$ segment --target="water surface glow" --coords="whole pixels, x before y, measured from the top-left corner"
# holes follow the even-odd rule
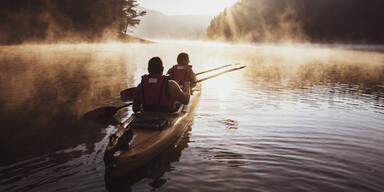
[[[203,83],[203,93],[192,123],[180,142],[163,153],[146,167],[136,173],[135,177],[123,178],[114,184],[114,188],[135,191],[294,191],[383,191],[384,166],[382,160],[384,153],[384,101],[384,55],[380,46],[370,46],[368,50],[363,46],[340,46],[279,44],[255,44],[251,45],[211,44],[200,42],[175,42],[170,41],[157,44],[122,44],[118,43],[98,44],[30,45],[0,47],[0,149],[0,191],[105,191],[103,155],[108,135],[116,130],[116,125],[105,125],[79,120],[83,113],[98,107],[123,105],[119,100],[119,90],[139,84],[141,74],[146,73],[147,61],[154,56],[161,56],[167,69],[176,63],[177,53],[184,51],[189,53],[191,62],[196,72],[231,63],[247,65],[245,69]],[[115,116],[121,121],[132,112],[125,109]]]

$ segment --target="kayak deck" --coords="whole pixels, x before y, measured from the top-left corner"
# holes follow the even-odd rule
[[[146,164],[175,142],[184,132],[192,120],[192,115],[201,95],[201,91],[200,87],[191,96],[189,104],[181,106],[180,111],[173,113],[164,113],[146,112],[142,114],[160,117],[168,121],[167,125],[163,130],[141,129],[133,128],[130,124],[139,114],[133,114],[122,124],[116,132],[113,141],[110,141],[106,149],[106,153],[116,145],[118,140],[127,130],[132,131],[133,135],[129,142],[129,150],[124,150],[120,149],[113,153],[113,162],[106,163],[106,168],[109,173],[110,177],[118,177],[135,170]]]

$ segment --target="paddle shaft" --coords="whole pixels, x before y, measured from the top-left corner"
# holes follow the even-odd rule
[[[201,82],[217,77],[226,73],[227,73],[238,70],[245,68],[247,66],[241,66],[241,67],[230,69],[216,74],[202,79],[200,79],[193,83],[197,83]]]
[[[238,63],[234,64],[230,64],[222,66],[215,68],[205,71],[197,73],[195,74],[198,75],[199,75],[214,71],[227,67],[235,65],[236,65],[240,64]]]
[[[132,98],[136,88],[134,87],[127,89],[120,92],[120,97],[122,101],[131,101]],[[211,79],[224,74],[227,73],[238,70],[245,68],[245,66],[240,66],[242,67],[233,68],[216,74],[196,81],[194,82],[192,82],[192,84],[201,82],[205,81],[209,79]],[[224,66],[220,67],[223,68],[224,68]],[[213,71],[212,69],[211,71]],[[217,68],[216,69],[217,71]]]

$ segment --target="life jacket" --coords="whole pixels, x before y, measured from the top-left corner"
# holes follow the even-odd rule
[[[185,79],[187,78],[187,74],[192,68],[192,66],[190,65],[174,65],[172,68],[172,73],[171,71],[170,77],[171,79],[176,81],[179,85],[181,85],[186,81],[190,81],[190,79]]]
[[[157,112],[173,112],[177,110],[177,109],[174,98],[173,100],[168,93],[168,83],[169,77],[167,76],[156,76],[144,75],[141,82],[142,88],[142,93],[143,109],[144,111]]]

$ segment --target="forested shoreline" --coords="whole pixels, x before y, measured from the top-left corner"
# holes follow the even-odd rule
[[[384,12],[382,11],[384,7],[384,1],[380,0],[320,0],[247,0],[242,0],[226,10],[212,20],[210,25],[207,30],[208,37],[215,40],[257,42],[304,42],[327,43],[351,43],[384,44]]]
[[[128,25],[134,26],[140,22],[139,17],[146,14],[135,9],[138,5],[136,0],[2,0],[0,4],[0,44],[15,44],[27,41],[58,41],[62,40],[69,41],[96,41],[108,38],[114,39],[119,38],[124,38],[125,32]]]

